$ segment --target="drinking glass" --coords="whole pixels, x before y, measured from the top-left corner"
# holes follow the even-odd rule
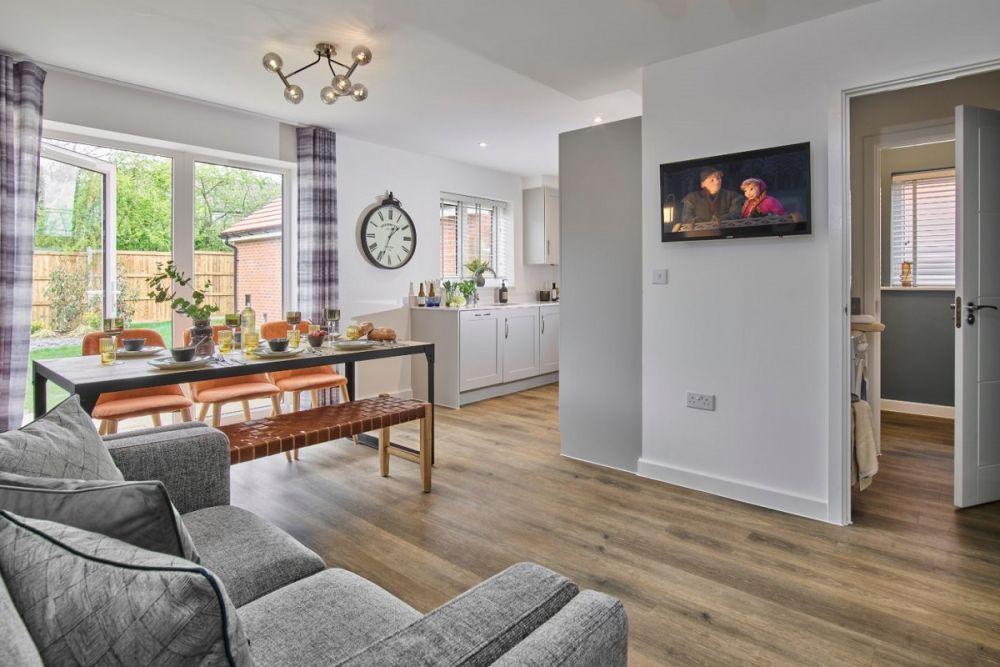
[[[301,311],[286,311],[286,322],[293,328],[301,322]]]
[[[218,338],[218,346],[219,352],[224,354],[232,351],[233,333],[231,329],[220,329],[217,334]]]
[[[240,326],[240,318],[239,314],[231,314],[233,313],[224,315],[224,322],[227,327],[234,328]]]
[[[245,357],[255,358],[259,343],[259,334],[255,329],[242,332],[243,353]]]
[[[111,365],[115,363],[116,359],[116,346],[117,342],[115,336],[108,336],[110,337],[101,338],[99,342],[100,362],[103,365]]]
[[[289,348],[295,349],[299,347],[300,343],[300,331],[297,327],[293,327],[288,331]]]

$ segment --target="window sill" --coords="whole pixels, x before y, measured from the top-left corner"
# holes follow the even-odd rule
[[[880,291],[907,292],[955,292],[955,286],[918,286],[910,287],[888,286],[882,286]]]

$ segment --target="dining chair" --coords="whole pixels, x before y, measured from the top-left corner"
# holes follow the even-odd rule
[[[191,408],[193,403],[185,394],[179,384],[103,393],[98,399],[91,416],[99,421],[99,432],[104,435],[117,433],[119,421],[134,417],[151,416],[154,426],[162,426],[161,414],[179,412],[183,421],[191,421]],[[166,347],[161,334],[153,329],[136,328],[124,330],[118,338],[118,346],[121,347],[123,338],[145,338],[146,345]],[[103,332],[97,331],[85,334],[82,343],[82,355],[87,356],[100,354],[100,340],[108,336]]]
[[[269,374],[271,381],[283,392],[290,392],[292,399],[292,412],[300,411],[301,394],[307,390],[310,394],[311,402],[314,408],[319,405],[319,391],[326,389],[339,389],[341,402],[350,402],[346,377],[340,374],[331,366],[318,366],[309,368],[273,372]],[[284,321],[274,321],[261,324],[261,339],[268,340],[279,338],[286,338],[292,326]],[[310,324],[306,319],[298,323],[298,330],[303,337],[307,335]],[[294,458],[298,459],[297,447],[294,451]],[[354,436],[354,442],[358,443],[358,437]]]
[[[218,427],[221,423],[221,412],[224,405],[237,402],[242,404],[244,418],[248,421],[252,419],[249,401],[268,397],[272,404],[272,415],[281,414],[280,396],[282,391],[271,382],[265,373],[253,374],[199,381],[190,383],[193,401],[201,404],[198,420],[204,421],[210,407],[212,411],[211,426]],[[219,331],[228,328],[224,325],[213,325],[213,338],[217,344]],[[191,345],[191,330],[185,330],[183,336],[185,345]]]

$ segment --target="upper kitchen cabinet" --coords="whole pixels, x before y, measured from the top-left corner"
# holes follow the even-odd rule
[[[525,264],[546,264],[553,265],[559,263],[559,189],[550,187],[537,187],[523,190],[523,212],[524,230],[523,239]]]

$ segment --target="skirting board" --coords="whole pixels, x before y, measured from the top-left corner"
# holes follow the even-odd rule
[[[829,523],[828,504],[822,500],[757,486],[733,480],[716,477],[693,471],[679,468],[646,459],[640,458],[638,462],[638,472],[640,476],[704,492],[739,501]]]
[[[921,403],[888,399],[880,399],[880,410],[885,411],[927,416],[941,418],[954,419],[954,406]]]
[[[558,382],[559,378],[558,372],[553,372],[525,379],[462,392],[460,394],[460,406],[480,401],[526,390]]]

